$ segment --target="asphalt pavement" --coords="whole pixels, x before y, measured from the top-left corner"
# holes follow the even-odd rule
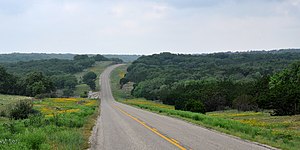
[[[112,94],[110,84],[110,75],[111,71],[121,65],[114,65],[107,68],[100,76],[101,92],[100,96],[101,100],[101,113],[94,128],[93,136],[91,140],[91,149],[104,150],[174,150],[178,149],[185,150],[183,149],[204,150],[257,150],[272,149],[271,147],[247,141],[231,136],[211,130],[189,123],[179,119],[161,115],[143,110],[117,102],[115,100]]]

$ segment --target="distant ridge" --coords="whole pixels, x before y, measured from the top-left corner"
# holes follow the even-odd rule
[[[54,59],[63,59],[72,60],[75,55],[78,55],[76,54],[70,54],[72,53],[63,54],[49,53],[51,54],[45,53],[11,53],[9,54],[0,54],[0,63],[13,63],[23,61],[25,62],[35,60]],[[135,60],[141,56],[139,55],[118,55],[109,54],[105,55],[102,55],[108,58],[117,58],[121,59],[125,62],[131,62]],[[86,54],[90,56],[94,55],[96,54]]]
[[[41,60],[46,59],[66,59],[71,60],[76,54],[67,53],[67,54],[47,53],[11,53],[9,54],[0,54],[0,63],[13,63],[21,61]],[[281,53],[300,53],[300,49],[280,49],[278,50],[253,50],[238,52],[233,52],[229,51],[225,52],[205,53],[201,54],[192,54],[195,55],[199,55],[216,54],[220,54],[224,53],[228,54],[245,53],[253,53],[251,54],[264,53],[278,54]],[[115,54],[106,54],[102,56],[104,56],[108,58],[117,58],[121,59],[125,62],[132,62],[136,60],[143,55],[133,55],[119,54],[121,55]],[[96,54],[86,54],[90,56],[95,55]]]

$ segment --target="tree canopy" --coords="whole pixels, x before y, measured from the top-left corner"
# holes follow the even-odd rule
[[[277,115],[284,114],[282,112],[293,107],[293,111],[285,114],[291,114],[299,113],[299,100],[297,91],[300,91],[298,83],[297,65],[292,65],[294,69],[287,69],[290,70],[279,73],[290,64],[300,59],[300,53],[296,50],[267,51],[255,52],[219,53],[196,55],[191,55],[164,53],[141,57],[132,63],[127,70],[128,71],[124,78],[120,80],[121,86],[130,81],[135,83],[131,94],[137,97],[143,97],[150,100],[159,100],[166,104],[175,105],[176,109],[204,112],[203,110],[208,111],[222,110],[230,108],[234,108],[242,110],[274,109]],[[200,106],[204,105],[204,108],[198,110],[190,106],[193,104]],[[291,99],[285,104],[278,105],[284,99]],[[288,108],[279,112],[281,107]],[[278,91],[284,91],[289,93],[281,93]],[[292,74],[292,79],[288,76]]]

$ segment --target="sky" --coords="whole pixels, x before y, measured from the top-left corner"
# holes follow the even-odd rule
[[[0,0],[0,53],[10,53],[14,52],[25,53],[57,53],[98,54],[150,54],[163,52],[184,53],[205,53],[231,51],[268,50],[286,48],[300,48],[300,0]]]

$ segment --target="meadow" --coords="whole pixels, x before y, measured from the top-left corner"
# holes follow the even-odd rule
[[[98,114],[99,101],[90,99],[78,98],[48,98],[40,100],[33,100],[33,108],[37,113],[30,115],[28,119],[18,120],[6,119],[2,117],[2,122],[0,122],[0,149],[43,149],[48,150],[53,149],[57,150],[66,149],[86,149],[89,147],[88,140],[91,134],[91,132]]]
[[[95,65],[87,69],[86,69],[82,72],[81,72],[74,74],[78,81],[81,81],[83,76],[87,73],[91,71],[97,74],[98,76],[95,82],[96,84],[96,91],[98,91],[100,90],[99,81],[99,76],[104,69],[110,65],[111,65],[112,61],[103,61],[99,62],[96,62]],[[90,89],[88,85],[82,83],[82,84],[77,85],[74,92],[75,95],[78,96],[86,91],[89,91]]]
[[[126,67],[125,66],[113,70],[111,80],[113,93],[116,100],[123,103],[157,113],[181,119],[192,123],[198,125],[221,132],[236,136],[248,140],[253,141],[272,146],[278,148],[295,150],[299,149],[300,145],[300,115],[292,116],[272,116],[267,112],[254,112],[250,111],[246,112],[242,112],[235,110],[222,111],[214,112],[210,112],[206,114],[195,113],[187,111],[175,110],[173,106],[164,105],[158,102],[127,96],[128,92],[121,89],[118,81],[122,77],[118,74],[124,73],[126,71]]]
[[[16,96],[6,95],[0,94],[0,112],[3,111],[5,111],[5,108],[9,105],[17,102],[21,100],[28,100],[32,99],[30,97],[20,96]]]

